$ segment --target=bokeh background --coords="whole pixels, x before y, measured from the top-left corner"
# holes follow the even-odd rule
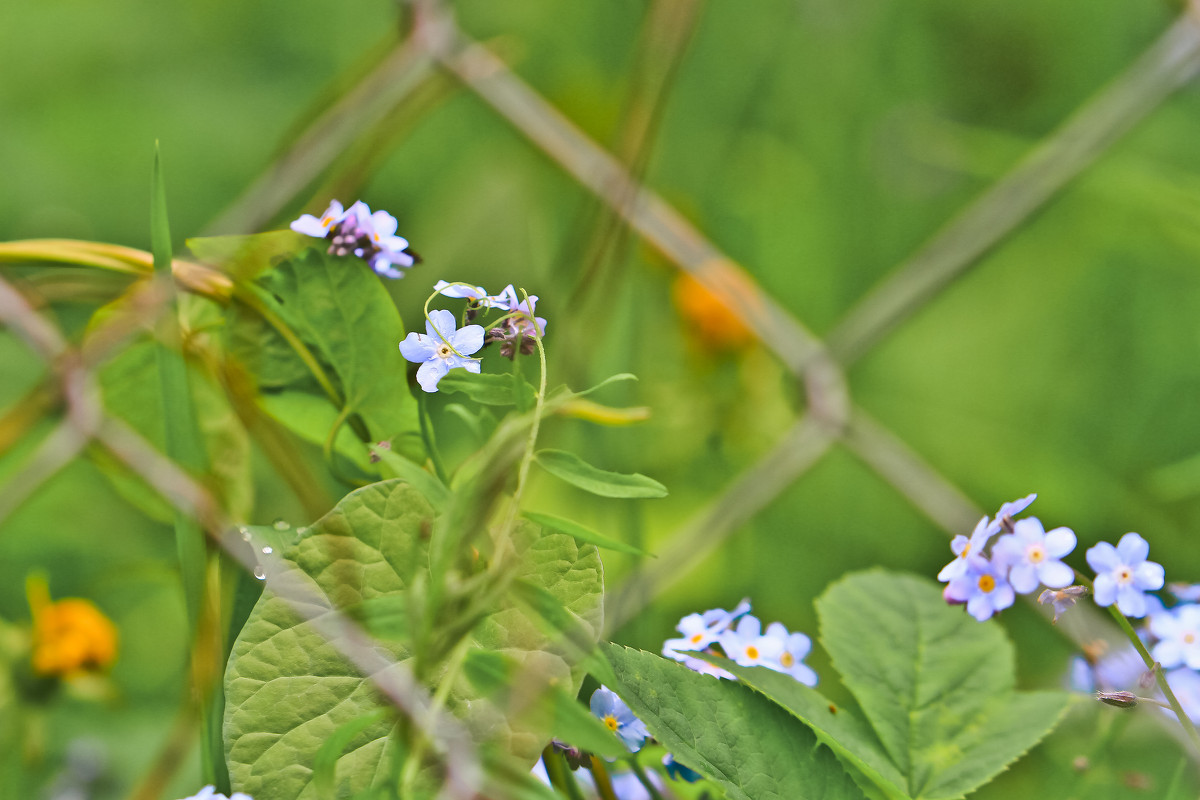
[[[646,473],[668,485],[671,497],[656,501],[598,500],[539,478],[531,502],[655,551],[652,593],[629,606],[612,639],[656,651],[682,614],[752,598],[757,615],[816,635],[812,600],[844,572],[878,566],[933,576],[948,559],[950,529],[1029,491],[1040,493],[1033,514],[1079,533],[1076,568],[1086,547],[1136,529],[1174,581],[1200,581],[1194,533],[1200,520],[1200,90],[1187,84],[1154,106],[1082,173],[899,321],[842,372],[850,398],[912,461],[896,466],[917,483],[898,487],[857,447],[835,442],[765,498],[743,490],[810,409],[811,393],[778,355],[792,343],[761,317],[771,348],[683,277],[680,260],[629,227],[453,71],[433,66],[392,77],[410,89],[374,116],[349,106],[350,132],[310,176],[307,163],[267,170],[410,33],[413,10],[379,0],[169,3],[64,1],[0,4],[0,240],[65,236],[149,248],[150,169],[156,140],[162,148],[174,237],[274,228],[336,196],[390,210],[425,263],[389,287],[410,326],[435,279],[526,287],[547,319],[551,380],[580,388],[622,371],[641,379],[604,390],[603,403],[652,409],[644,424],[612,428],[557,422],[546,431],[548,444],[572,448],[605,468]],[[1128,71],[1182,13],[1175,3],[1120,0],[793,0],[789,2],[466,0],[452,6],[461,34],[481,42],[584,137],[610,152],[793,318],[824,339],[877,287],[1083,106]],[[184,694],[187,638],[171,528],[125,500],[93,459],[79,459],[0,523],[0,618],[26,620],[25,575],[44,570],[54,595],[90,597],[117,622],[122,636],[113,702],[59,705],[43,765],[0,786],[46,796],[72,747],[99,747],[107,768],[98,797],[125,797],[163,740]],[[1142,718],[1103,741],[1115,711],[1085,707],[1029,758],[977,796],[1161,797],[1179,761],[1161,728]],[[1020,603],[997,620],[1016,639],[1021,686],[1060,686],[1075,643]],[[0,332],[0,408],[12,408],[44,370],[10,332]],[[308,522],[298,501],[260,458],[253,522]],[[52,417],[0,453],[0,479],[17,473]],[[65,330],[79,332],[95,305],[72,300],[46,309]],[[696,564],[667,557],[707,531],[717,544]],[[605,555],[610,586],[618,586],[641,564],[622,554]],[[295,179],[291,194],[257,205],[249,185]],[[840,690],[819,645],[811,660],[834,697]],[[174,779],[178,797],[195,791],[194,763]],[[1092,768],[1079,773],[1074,758],[1091,753]]]

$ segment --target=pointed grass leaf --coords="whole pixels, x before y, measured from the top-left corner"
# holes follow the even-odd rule
[[[373,641],[370,646],[402,667],[413,658],[404,609],[411,588],[428,582],[428,532],[436,510],[414,487],[397,480],[368,485],[346,496],[334,510],[309,527],[292,530],[250,528],[252,543],[271,542],[279,572],[272,572],[233,649],[225,679],[229,701],[225,722],[226,751],[235,786],[259,800],[318,800],[312,776],[318,751],[339,728],[385,705],[372,683],[271,588],[298,580],[330,604],[360,618],[373,619],[391,635]],[[530,522],[520,522],[513,531],[511,558],[518,578],[543,587],[594,638],[601,624],[601,567],[596,550],[561,534],[546,534]],[[504,652],[525,690],[536,692],[539,686],[554,685],[575,693],[582,679],[582,666],[544,633],[541,623],[508,599],[500,601],[471,631],[471,646],[482,652]],[[455,682],[447,697],[447,708],[460,717],[480,745],[493,746],[527,771],[549,735],[545,722],[536,720],[538,726],[489,701],[464,678]],[[376,780],[387,780],[404,756],[397,727],[383,721],[365,728],[336,761],[336,796],[349,796],[372,789]]]
[[[605,471],[592,466],[573,454],[558,450],[541,450],[536,453],[537,463],[547,471],[568,483],[596,495],[615,498],[655,498],[667,496],[667,490],[662,484],[646,476],[636,473],[628,474]]]
[[[607,537],[573,521],[554,515],[529,511],[522,513],[526,518],[546,528],[552,529],[570,535],[578,541],[592,544],[601,549],[607,549],[639,556],[647,556],[652,555],[645,551],[623,542]]]
[[[831,586],[817,601],[822,642],[896,769],[904,776],[909,797],[942,800],[960,797],[985,783],[1043,738],[1056,725],[1071,701],[1069,693],[1053,691],[1015,692],[1014,649],[999,625],[977,622],[959,609],[946,604],[936,584],[919,578],[876,570],[849,575]]]
[[[870,727],[850,710],[836,706],[816,690],[799,682],[790,675],[764,667],[743,667],[730,660],[700,652],[692,655],[730,672],[744,683],[787,710],[811,728],[821,740],[846,764],[855,770],[887,797],[897,800],[907,797],[905,778],[890,760]]]
[[[821,744],[811,729],[774,702],[747,686],[694,672],[683,665],[660,656],[615,645],[603,645],[617,677],[617,685],[611,687],[665,747],[688,766],[723,786],[730,800],[860,800],[865,797],[829,748]]]

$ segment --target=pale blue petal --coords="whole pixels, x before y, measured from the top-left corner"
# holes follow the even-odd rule
[[[425,392],[430,393],[437,392],[437,382],[448,372],[449,368],[445,359],[435,359],[424,362],[419,368],[416,376],[419,384]]]
[[[452,336],[451,343],[455,350],[462,355],[470,355],[482,348],[484,341],[484,328],[479,325],[467,325],[462,330],[458,331]]]
[[[1064,588],[1072,584],[1074,579],[1074,571],[1060,561],[1050,561],[1042,564],[1037,571],[1040,582],[1049,588],[1058,589]],[[1010,576],[1010,582],[1020,590]]]
[[[1146,560],[1149,552],[1149,543],[1138,534],[1130,532],[1125,534],[1118,543],[1116,550],[1124,564],[1131,566]]]
[[[411,331],[399,345],[400,352],[409,361],[418,363],[425,362],[436,357],[436,347],[428,337]]]
[[[427,334],[435,343],[452,342],[456,328],[455,316],[447,310],[437,309],[430,312],[426,322]]]

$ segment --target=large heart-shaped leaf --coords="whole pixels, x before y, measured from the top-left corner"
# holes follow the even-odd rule
[[[328,642],[285,601],[270,590],[273,582],[300,581],[330,605],[354,615],[388,614],[390,604],[403,611],[408,588],[427,579],[427,537],[434,515],[433,507],[414,489],[398,480],[369,485],[346,496],[333,511],[299,534],[261,530],[282,559],[282,573],[273,574],[238,638],[226,672],[227,709],[224,733],[233,787],[261,800],[292,800],[317,797],[312,781],[314,760],[324,741],[350,722],[384,705],[372,684],[347,661],[333,642]],[[580,624],[597,633],[601,622],[601,565],[595,547],[578,545],[570,536],[543,533],[539,527],[523,521],[512,531],[518,578],[544,586]],[[501,652],[521,669],[522,688],[536,693],[540,681],[577,691],[582,674],[572,663],[569,649],[553,644],[539,622],[505,599],[471,631],[474,647]],[[477,741],[500,747],[528,769],[548,736],[511,708],[482,699],[465,680],[458,680],[447,705],[464,720]],[[398,726],[394,719],[382,719],[356,734],[337,763],[338,796],[363,790],[392,773],[402,748],[397,747]],[[399,664],[411,659],[411,646],[404,638],[405,624],[367,626],[398,633],[376,645]]]

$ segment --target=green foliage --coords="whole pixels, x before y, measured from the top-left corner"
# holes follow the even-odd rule
[[[837,745],[836,750],[889,794],[938,800],[960,797],[983,785],[1045,736],[1062,717],[1072,696],[1060,691],[1015,692],[1014,651],[999,625],[981,624],[945,603],[936,585],[927,580],[875,570],[847,576],[829,588],[817,602],[822,641],[870,725],[870,731],[843,708],[831,716],[805,687],[791,686],[761,670],[738,670],[750,683],[792,711]]]
[[[536,393],[536,389],[518,376],[499,374],[472,374],[462,370],[452,370],[439,381],[438,388],[439,392],[451,394],[462,393],[473,401],[482,405],[499,406],[517,406],[523,409],[532,407]]]
[[[427,537],[437,515],[430,503],[410,486],[397,480],[365,486],[344,498],[333,511],[307,529],[273,534],[273,548],[281,558],[281,572],[270,574],[267,587],[236,642],[226,676],[229,704],[225,730],[230,769],[236,785],[259,800],[287,800],[316,797],[312,769],[323,743],[337,731],[383,705],[377,690],[334,647],[348,640],[327,641],[271,589],[295,581],[317,592],[324,602],[359,617],[378,618],[377,610],[395,602],[399,620],[425,600],[412,592],[429,583]],[[519,523],[510,540],[518,577],[543,587],[594,638],[600,625],[601,565],[594,547],[579,547],[570,536],[544,533],[531,523]],[[522,610],[501,596],[469,632],[472,651],[505,654],[502,668],[514,670],[522,698],[552,683],[573,694],[583,677],[573,658]],[[462,718],[478,743],[497,746],[527,771],[550,733],[544,716],[519,714],[520,698],[486,683],[481,691],[466,676],[480,677],[479,661],[487,655],[469,661],[473,668],[457,679],[450,664],[426,664],[423,672],[449,684],[447,707]],[[336,762],[338,792],[359,792],[394,775],[401,764],[402,731],[393,720],[380,719],[353,736]],[[376,632],[390,631],[395,635],[378,643],[401,670],[417,667],[407,625],[375,624]]]
[[[317,248],[310,248],[261,275],[256,284],[244,284],[230,315],[231,350],[250,370],[265,393],[303,393],[336,401],[335,414],[327,426],[314,431],[311,402],[286,402],[267,406],[280,421],[306,438],[316,438],[333,445],[342,425],[349,424],[363,443],[390,440],[397,451],[416,460],[424,460],[415,401],[408,389],[406,363],[396,346],[406,333],[400,315],[379,278],[358,258],[332,256]],[[362,455],[351,460],[360,464]]]
[[[732,800],[847,800],[864,796],[830,750],[819,742],[812,730],[765,696],[743,685],[699,674],[676,662],[642,651],[609,644],[604,649],[614,668],[617,684],[611,687],[645,724],[652,735],[687,765],[723,786]]]
[[[645,551],[628,544],[600,534],[576,522],[556,515],[534,512],[525,512],[524,516],[534,522],[543,526],[572,536],[579,541],[592,544],[602,549],[607,549],[630,554],[644,556],[649,555]]]
[[[540,450],[536,455],[537,463],[553,475],[581,489],[600,496],[616,498],[659,498],[667,495],[667,490],[661,483],[641,474],[625,474],[601,470],[587,463],[574,454],[559,450]]]

